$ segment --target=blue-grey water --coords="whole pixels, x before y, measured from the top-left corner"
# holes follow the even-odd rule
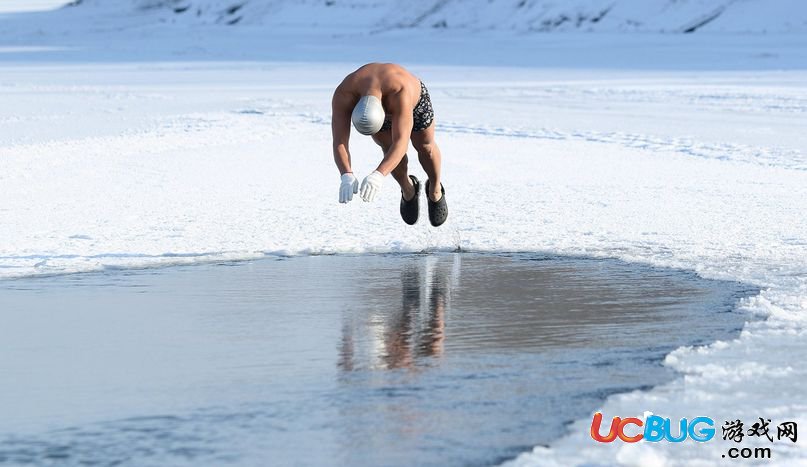
[[[676,347],[735,337],[748,317],[731,309],[738,299],[757,292],[744,284],[702,280],[691,273],[607,260],[521,255],[444,254],[436,255],[318,256],[215,265],[0,281],[0,465],[170,466],[175,465],[490,465],[562,436],[572,420],[588,417],[608,395],[663,384],[676,375],[661,364],[664,355]]]

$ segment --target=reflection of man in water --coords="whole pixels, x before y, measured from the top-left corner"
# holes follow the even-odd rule
[[[380,346],[380,361],[385,369],[415,368],[420,360],[431,357],[438,357],[442,355],[445,335],[445,312],[447,305],[447,294],[446,275],[434,272],[431,284],[421,281],[420,269],[416,267],[408,267],[401,272],[402,297],[401,308],[389,310],[383,317],[383,327],[379,334],[375,334],[376,328],[370,325],[368,330],[370,335],[378,335],[381,339]],[[340,350],[339,367],[346,371],[352,371],[357,366],[363,366],[354,359],[364,357],[356,354],[353,330],[350,326],[344,326],[343,331],[342,342]],[[426,296],[426,310],[421,309],[421,299]]]
[[[429,294],[428,313],[424,325],[418,326],[421,292],[425,285],[421,283],[418,269],[407,269],[402,274],[402,311],[394,317],[389,329],[385,336],[385,346],[386,352],[384,358],[387,368],[409,368],[413,366],[415,357],[426,357],[439,356],[443,353],[445,302],[445,292],[441,275],[436,275]]]
[[[443,347],[445,336],[445,319],[446,299],[447,293],[445,281],[445,276],[438,274],[433,278],[430,297],[428,321],[427,326],[428,332],[422,333],[418,349],[418,356],[441,356],[443,353]]]

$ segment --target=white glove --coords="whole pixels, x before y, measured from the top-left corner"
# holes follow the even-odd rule
[[[370,202],[374,200],[379,193],[384,180],[384,175],[377,171],[375,171],[363,179],[361,186],[361,190],[360,197],[366,202]]]
[[[339,194],[339,203],[346,203],[352,200],[353,194],[358,193],[358,181],[352,173],[346,173],[341,176],[341,182]]]

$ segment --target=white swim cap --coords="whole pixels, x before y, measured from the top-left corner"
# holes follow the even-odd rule
[[[359,132],[364,135],[371,135],[377,133],[381,128],[385,119],[385,112],[380,100],[376,97],[372,95],[367,95],[360,98],[352,113],[352,123]]]

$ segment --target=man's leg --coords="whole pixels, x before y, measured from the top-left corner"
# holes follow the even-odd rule
[[[413,145],[418,153],[418,158],[421,165],[428,176],[430,181],[430,191],[427,195],[431,201],[438,201],[441,197],[441,152],[435,141],[435,124],[433,123],[427,128],[420,131],[413,132],[411,138]]]
[[[406,153],[396,168],[391,171],[391,174],[400,186],[404,199],[408,201],[415,195],[415,189],[408,175],[408,158]],[[391,130],[384,130],[372,135],[373,140],[379,145],[385,154],[392,144],[391,137]]]

